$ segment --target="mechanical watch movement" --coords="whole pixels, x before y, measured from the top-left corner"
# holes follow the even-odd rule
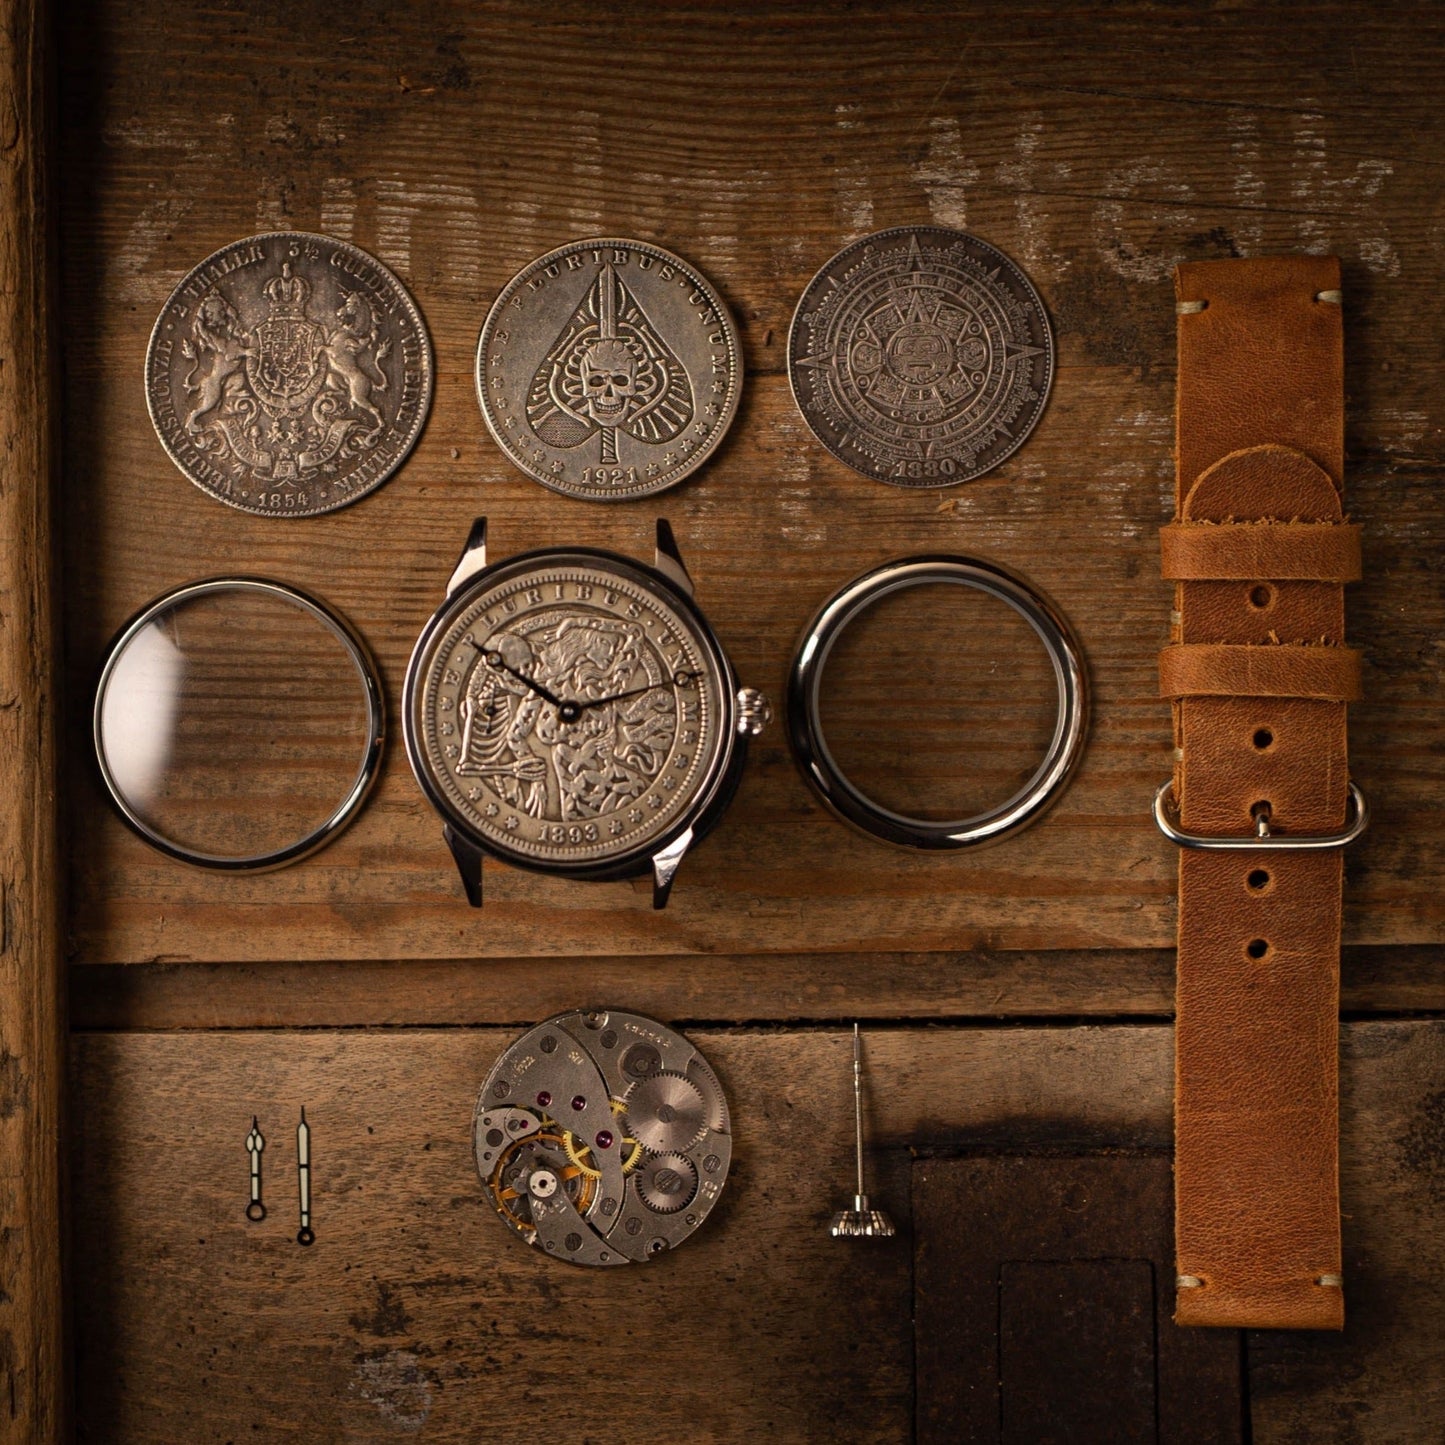
[[[487,565],[485,519],[478,519],[448,586],[447,597],[416,643],[404,684],[404,732],[409,759],[421,787],[444,820],[444,832],[473,907],[482,903],[482,856],[565,877],[600,880],[653,875],[655,908],[664,907],[681,858],[719,818],[737,784],[749,737],[762,730],[772,713],[763,694],[739,686],[725,651],[693,600],[691,583],[666,520],[658,520],[655,565],[591,548],[548,548]]]
[[[648,1017],[616,1010],[573,1011],[556,1015],[524,1033],[499,1058],[484,1082],[473,1117],[473,1157],[492,1204],[507,1225],[538,1249],[575,1263],[601,1267],[647,1262],[682,1243],[700,1227],[722,1193],[732,1156],[728,1105],[718,1078],[698,1049],[676,1031]]]

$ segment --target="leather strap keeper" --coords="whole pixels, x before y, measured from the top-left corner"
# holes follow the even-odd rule
[[[1333,257],[1284,257],[1179,266],[1176,520],[1162,531],[1165,575],[1177,581],[1172,645],[1161,656],[1161,692],[1174,700],[1174,797],[1182,829],[1207,837],[1251,837],[1262,810],[1285,836],[1320,835],[1341,830],[1347,810],[1346,700],[1359,695],[1359,657],[1343,644],[1343,582],[1360,573],[1358,532],[1343,517],[1343,362],[1339,264]],[[1182,851],[1179,862],[1175,1190],[1178,1324],[1242,1327],[1341,1328],[1343,1316],[1337,1174],[1338,980],[1342,873],[1339,852]]]
[[[1175,523],[1161,528],[1162,575],[1168,580],[1316,580],[1341,582],[1359,580],[1362,574],[1359,526],[1350,523],[1237,522],[1219,523]]]
[[[1178,698],[1187,696],[1301,698],[1340,701],[1358,700],[1360,693],[1360,656],[1350,648],[1285,644],[1263,646],[1192,643],[1168,647],[1159,657],[1161,697]]]

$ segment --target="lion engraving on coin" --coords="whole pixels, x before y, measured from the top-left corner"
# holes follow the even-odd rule
[[[312,284],[286,264],[262,289],[267,311],[249,324],[222,290],[214,288],[201,300],[181,354],[193,364],[181,384],[193,402],[183,425],[199,449],[244,467],[259,480],[287,480],[336,469],[342,455],[370,447],[388,423],[373,398],[391,388],[384,365],[392,346],[381,334],[373,309],[359,292],[344,289],[328,323],[311,316]]]

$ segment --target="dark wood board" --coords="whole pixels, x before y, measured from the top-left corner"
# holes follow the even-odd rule
[[[594,1272],[537,1256],[489,1214],[471,1165],[468,1128],[476,1089],[510,1034],[495,1030],[77,1034],[73,1165],[81,1197],[94,1203],[76,1240],[76,1273],[87,1282],[77,1322],[81,1439],[115,1441],[299,1435],[310,1440],[383,1439],[408,1424],[430,1440],[519,1439],[542,1417],[577,1440],[607,1440],[638,1425],[599,1418],[599,1398],[621,1410],[642,1391],[649,1431],[695,1439],[908,1440],[912,1423],[909,1149],[931,1154],[1166,1152],[1170,1134],[1171,1039],[1167,1027],[877,1030],[866,1033],[871,1192],[902,1226],[893,1243],[831,1241],[825,1221],[851,1190],[848,1034],[840,1030],[696,1031],[730,1096],[736,1139],[734,1170],[718,1210],[692,1241],[652,1265]],[[1348,1321],[1343,1334],[1263,1334],[1250,1340],[1256,1445],[1309,1440],[1435,1442],[1445,1428],[1445,1386],[1434,1366],[1445,1340],[1435,1285],[1442,1269],[1440,1083],[1445,1074],[1445,1024],[1389,1021],[1346,1025],[1343,1056],[1343,1163]],[[302,1103],[312,1127],[315,1246],[296,1247],[294,1125]],[[262,1119],[267,1221],[247,1224],[245,1137],[253,1111]]]
[[[63,1256],[64,1163],[61,1131],[66,1061],[64,924],[60,886],[64,873],[55,782],[58,755],[59,612],[54,572],[56,488],[54,246],[50,215],[48,112],[53,100],[46,8],[32,0],[0,0],[0,1441],[58,1440],[68,1428]]]
[[[536,958],[381,961],[338,960],[306,963],[144,964],[117,970],[105,964],[78,965],[72,972],[74,1021],[79,1028],[165,1028],[476,1025],[531,1021],[574,1005],[579,998],[625,997],[656,1018],[703,1021],[1000,1019],[1036,1016],[1162,1018],[1174,1010],[1173,950],[1051,952],[1014,951],[925,954],[724,955],[702,960],[667,957]],[[1346,950],[1342,968],[1342,1002],[1347,1014],[1437,1010],[1445,987],[1445,954],[1422,946]]]
[[[1347,270],[1350,508],[1365,526],[1368,579],[1352,596],[1351,633],[1369,657],[1367,700],[1353,711],[1353,772],[1376,802],[1376,827],[1352,858],[1346,937],[1359,944],[1429,943],[1441,937],[1440,588],[1431,565],[1443,523],[1430,472],[1440,457],[1439,15],[1432,7],[1118,5],[1096,13],[1043,7],[665,7],[602,17],[581,7],[256,5],[182,9],[71,5],[62,39],[61,192],[65,303],[67,657],[72,696],[73,949],[85,961],[660,955],[1167,947],[1172,935],[1173,855],[1146,818],[1151,791],[1168,770],[1167,713],[1153,695],[1170,594],[1157,577],[1156,531],[1171,495],[1172,268],[1180,258],[1336,249]],[[243,880],[187,871],[159,858],[120,828],[85,766],[84,702],[105,638],[130,611],[169,584],[234,565],[315,587],[355,620],[378,652],[394,714],[405,658],[474,515],[486,511],[497,551],[573,539],[643,551],[658,511],[673,519],[706,606],[745,677],[779,695],[796,631],[833,586],[884,556],[928,548],[976,552],[1018,568],[1057,597],[1084,637],[1098,713],[1085,767],[1053,816],[1003,849],[948,859],[894,852],[841,829],[808,796],[776,728],[762,742],[728,820],[686,865],[669,911],[653,916],[641,888],[572,885],[489,867],[486,914],[467,912],[433,818],[394,745],[378,792],[350,833],[300,869]],[[216,505],[178,476],[151,432],[139,378],[154,314],[185,269],[231,238],[274,225],[326,230],[370,248],[406,278],[428,319],[438,355],[438,401],[415,457],[381,492],[339,515],[301,524],[246,516]],[[737,427],[710,467],[658,502],[595,508],[555,497],[513,472],[484,433],[469,378],[476,333],[493,294],[527,258],[570,237],[600,230],[662,241],[700,263],[728,297],[744,332],[749,381]],[[1061,356],[1053,398],[1035,437],[995,475],[944,493],[902,493],[851,474],[808,437],[781,370],[791,308],[811,272],[842,243],[872,228],[912,222],[968,225],[1026,266],[1050,305]],[[947,718],[904,699],[896,719],[881,698],[870,725],[880,748],[932,757],[956,747]],[[1008,742],[1003,712],[981,734],[985,751]]]
[[[56,156],[64,471],[55,565],[63,592],[63,766],[74,1022],[75,1280],[82,1439],[511,1439],[555,1423],[579,1441],[650,1429],[697,1439],[907,1440],[914,1419],[908,1180],[915,1157],[1169,1151],[1174,857],[1146,815],[1171,758],[1153,660],[1168,631],[1156,536],[1173,497],[1173,265],[1184,259],[1332,250],[1345,261],[1349,510],[1365,527],[1366,582],[1350,590],[1349,634],[1366,651],[1367,698],[1351,710],[1352,770],[1374,804],[1375,825],[1347,862],[1342,1145],[1348,1325],[1341,1336],[1257,1335],[1247,1341],[1253,1439],[1434,1442],[1443,1434],[1440,1198],[1445,928],[1441,550],[1445,25],[1439,6],[1247,3],[662,5],[634,11],[431,0],[416,5],[78,0],[59,8]],[[1022,571],[1063,605],[1087,650],[1097,711],[1085,766],[1050,817],[1000,849],[947,859],[894,852],[847,832],[810,798],[777,726],[759,742],[733,811],[684,867],[668,911],[654,915],[641,884],[571,885],[488,865],[486,911],[472,914],[398,743],[404,663],[475,515],[486,512],[495,554],[573,540],[647,556],[656,515],[671,518],[709,614],[746,680],[780,697],[796,632],[831,588],[886,556],[927,549],[980,554]],[[312,587],[351,617],[378,655],[394,726],[381,784],[351,831],[300,867],[241,880],[184,869],[149,852],[106,807],[90,759],[88,698],[105,640],[132,610],[169,585],[226,568]],[[374,497],[314,523],[251,518],[201,496],[166,459],[145,413],[141,363],[154,315],[187,268],[237,236],[275,227],[323,230],[367,248],[402,275],[428,320],[439,364],[436,405],[413,459]],[[557,498],[514,472],[484,431],[470,376],[477,331],[498,288],[543,249],[598,232],[659,242],[703,267],[738,317],[748,374],[738,423],[709,467],[656,501],[601,508]],[[466,1127],[479,1078],[516,1026],[588,998],[691,1024],[729,1087],[738,1138],[737,1170],[720,1212],[684,1253],[603,1279],[534,1258],[489,1216],[469,1161]],[[1012,254],[1043,292],[1059,342],[1055,392],[1036,435],[996,474],[942,493],[901,493],[854,475],[814,442],[793,405],[782,360],[793,304],[816,267],[872,228],[962,225]],[[853,757],[914,798],[940,760],[959,759],[949,796],[987,793],[1026,762],[1044,720],[1037,657],[1010,656],[1019,634],[995,624],[950,649],[875,630],[856,652],[854,676],[892,691],[843,699]],[[850,1186],[846,1019],[877,1020],[867,1035],[875,1192],[905,1227],[897,1246],[852,1253],[820,1232]],[[301,1103],[315,1122],[318,1245],[294,1246],[294,1124]],[[255,1110],[267,1132],[267,1223],[246,1225],[244,1135]],[[17,937],[10,873],[1,943]]]
[[[999,1156],[919,1160],[913,1168],[915,1425],[919,1445],[964,1439],[986,1445],[1051,1445],[1113,1439],[1164,1445],[1241,1445],[1247,1434],[1241,1337],[1237,1331],[1182,1329],[1169,1319],[1174,1264],[1172,1166],[1167,1156],[1115,1153],[1078,1156]]]

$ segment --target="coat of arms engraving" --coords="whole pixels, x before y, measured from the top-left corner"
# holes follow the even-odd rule
[[[391,352],[391,341],[382,338],[373,308],[360,292],[344,289],[330,317],[313,315],[313,285],[286,262],[261,289],[266,311],[258,317],[246,316],[218,286],[201,299],[181,351],[192,367],[181,383],[191,405],[183,424],[197,450],[250,472],[259,481],[287,482],[336,471],[341,462],[374,446],[387,423],[374,398],[391,388],[384,364]]]

